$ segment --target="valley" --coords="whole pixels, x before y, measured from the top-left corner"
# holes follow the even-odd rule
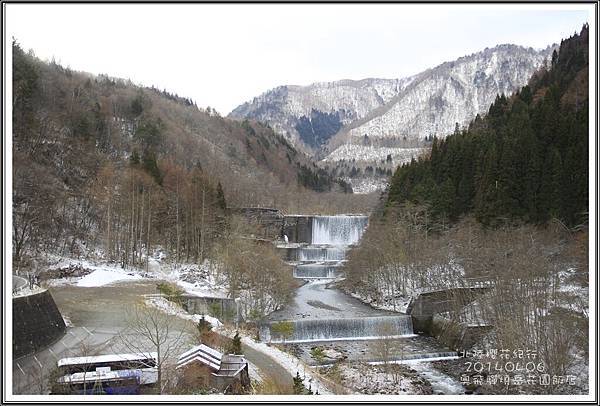
[[[276,18],[284,9],[264,7],[268,13],[211,17],[219,4],[202,18],[180,26],[182,32],[211,29],[165,45],[158,37],[155,50],[164,50],[154,82],[113,77],[92,64],[88,73],[25,49],[28,39],[12,38],[10,177],[11,253],[6,273],[13,296],[6,295],[13,349],[8,348],[11,396],[20,401],[37,394],[55,401],[86,401],[89,396],[119,394],[126,400],[153,399],[205,401],[337,400],[341,394],[360,401],[451,399],[479,394],[483,400],[534,395],[584,397],[593,395],[591,366],[594,292],[590,245],[595,239],[591,165],[590,74],[590,25],[578,23],[576,32],[563,38],[538,34],[537,41],[514,45],[514,37],[493,32],[449,43],[457,27],[447,16],[430,15],[448,35],[428,38],[399,17],[391,26],[355,24],[339,32],[338,14],[319,32],[320,13],[309,14],[314,32],[288,37],[302,14]],[[176,55],[169,53],[192,38],[211,38]],[[223,115],[224,102],[248,100]],[[425,68],[415,60],[438,61]],[[210,95],[220,108],[206,105]]]

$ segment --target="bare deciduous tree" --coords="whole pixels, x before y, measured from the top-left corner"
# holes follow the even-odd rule
[[[192,342],[189,323],[185,323],[173,316],[167,314],[162,310],[144,303],[140,303],[127,310],[127,326],[119,335],[120,341],[129,352],[140,353],[157,352],[157,392],[163,394],[174,382],[173,372],[177,358]]]

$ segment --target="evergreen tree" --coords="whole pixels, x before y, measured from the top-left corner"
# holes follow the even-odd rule
[[[142,166],[145,171],[152,176],[158,185],[162,185],[162,177],[156,158],[155,154],[147,150],[142,157]]]
[[[240,355],[243,354],[242,350],[241,339],[238,332],[236,332],[232,340],[228,350],[229,353],[234,354]]]
[[[203,314],[201,318],[197,323],[196,328],[200,336],[201,337],[202,337],[206,334],[212,330],[212,325],[205,318]]]
[[[585,75],[589,74],[588,59],[588,27],[584,26],[580,34],[563,41],[559,51],[554,54],[551,68],[535,75],[528,85],[512,96],[498,95],[485,117],[477,116],[463,132],[456,125],[454,133],[442,140],[433,137],[430,157],[416,160],[397,168],[390,180],[387,206],[402,204],[407,201],[428,206],[438,221],[455,220],[472,210],[479,221],[488,226],[496,226],[506,219],[542,223],[553,217],[558,217],[568,225],[578,225],[586,220],[588,205],[588,113],[589,105]]]
[[[217,206],[222,209],[226,209],[227,205],[226,204],[224,192],[222,186],[220,182],[218,182],[216,191],[217,197]]]
[[[545,163],[545,170],[542,177],[541,188],[541,195],[540,197],[542,202],[541,213],[541,218],[545,220],[552,217],[559,217],[562,208],[561,193],[563,178],[562,162],[559,151],[555,148],[551,148]]]
[[[140,164],[140,158],[138,153],[137,150],[134,150],[129,160],[131,165],[136,166]]]
[[[437,189],[432,206],[433,215],[440,218],[455,219],[455,209],[454,205],[456,197],[455,193],[455,189],[451,179],[447,178]]]
[[[303,379],[300,376],[298,370],[296,374],[296,375],[293,379],[293,392],[298,395],[300,394],[304,394],[305,392],[305,388],[303,383]]]

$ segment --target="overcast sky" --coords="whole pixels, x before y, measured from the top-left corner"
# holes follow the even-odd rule
[[[7,41],[14,36],[25,50],[32,49],[38,57],[49,60],[53,57],[59,62],[76,70],[131,79],[135,83],[163,88],[195,100],[199,106],[212,106],[225,115],[238,105],[278,85],[291,84],[305,85],[313,82],[373,77],[398,78],[411,75],[444,62],[503,43],[543,48],[580,30],[583,23],[592,21],[593,5],[451,5],[323,5],[201,5],[131,5],[5,4]]]

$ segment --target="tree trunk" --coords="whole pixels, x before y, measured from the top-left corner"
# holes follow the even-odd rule
[[[148,195],[148,218],[147,231],[146,252],[146,270],[147,274],[149,271],[149,267],[150,247],[150,241],[151,219],[151,203],[150,199],[151,197],[149,192]]]
[[[205,189],[203,186],[202,195],[202,203],[201,224],[201,228],[199,254],[199,260],[201,264],[203,260],[204,241],[205,229],[205,224],[204,220],[205,216]]]

